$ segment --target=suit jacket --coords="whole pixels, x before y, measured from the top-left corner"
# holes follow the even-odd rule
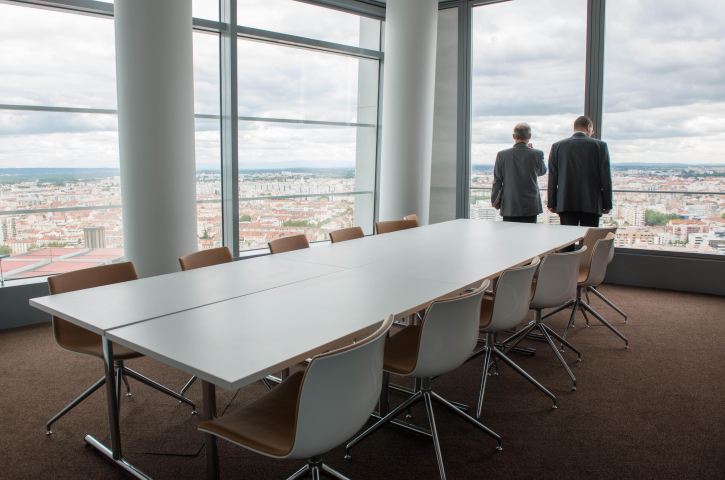
[[[549,208],[556,208],[557,213],[573,211],[585,212],[601,215],[603,209],[612,209],[612,186],[609,155],[607,144],[602,141],[590,138],[584,132],[575,132],[571,137],[553,144],[549,159],[548,202]]]
[[[499,194],[503,190],[500,207],[500,216],[534,216],[543,212],[541,200],[538,186],[537,177],[545,174],[547,170],[544,161],[544,155],[542,151],[528,147],[526,143],[517,143],[511,148],[502,151],[497,154],[494,170],[494,179],[492,191],[492,205],[496,200]]]

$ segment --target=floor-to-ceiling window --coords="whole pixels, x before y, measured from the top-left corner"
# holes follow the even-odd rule
[[[251,38],[248,30],[241,30],[238,42],[238,135],[240,250],[264,248],[269,241],[285,236],[303,234],[311,242],[328,240],[330,231],[359,225],[368,233],[372,234],[378,114],[379,59],[354,54],[352,49],[333,51],[334,45],[322,45],[316,40],[380,51],[381,21],[287,0],[264,1],[242,0],[239,4],[239,26],[265,30]],[[299,37],[293,45],[281,41],[277,33]]]
[[[714,192],[725,192],[725,82],[725,33],[722,28],[725,17],[725,5],[718,2],[696,0],[685,2],[673,0],[607,0],[602,139],[608,142],[613,164],[614,200],[612,219],[618,226],[616,246],[725,254],[725,196]]]
[[[493,168],[497,152],[513,146],[512,132],[516,123],[525,122],[531,125],[533,147],[542,150],[547,162],[552,143],[571,135],[573,121],[584,112],[584,87],[586,44],[586,0],[517,0],[478,6],[472,9],[472,44],[471,167],[470,218],[500,220],[499,212],[491,207],[490,190],[493,180]],[[545,213],[538,218],[541,223],[558,223],[558,216]],[[547,176],[539,179],[540,189],[545,202]]]
[[[533,147],[543,151],[547,162],[551,144],[571,135],[574,120],[584,112],[584,62],[586,54],[586,27],[587,11],[586,0],[517,0],[512,2],[494,3],[473,8],[472,29],[471,177],[470,218],[502,220],[497,211],[491,206],[490,191],[497,152],[513,146],[513,128],[517,123],[525,122],[531,125]],[[558,223],[558,216],[545,213],[538,217],[541,223]],[[540,190],[545,201],[547,176],[539,178]]]

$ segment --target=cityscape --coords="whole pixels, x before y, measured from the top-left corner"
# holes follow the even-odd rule
[[[6,169],[0,171],[0,267],[4,280],[52,275],[124,260],[120,175],[117,169]],[[664,165],[617,166],[612,167],[613,189],[628,192],[614,192],[613,210],[601,218],[600,226],[617,226],[615,246],[725,255],[725,196],[714,192],[725,192],[725,167],[696,167]],[[304,169],[244,171],[239,174],[239,238],[241,251],[264,249],[270,241],[286,236],[305,235],[311,243],[329,240],[329,232],[355,225],[355,169],[308,168]],[[198,250],[222,247],[221,174],[213,171],[199,171],[196,178]],[[490,165],[475,165],[472,174],[470,219],[501,221],[498,211],[491,207],[490,196],[493,172]],[[546,211],[537,218],[540,224],[559,224],[559,216]],[[539,178],[542,201],[546,206],[547,175]]]

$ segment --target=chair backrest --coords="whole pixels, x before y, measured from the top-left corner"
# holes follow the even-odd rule
[[[414,369],[408,376],[422,378],[438,376],[453,370],[463,364],[471,354],[478,340],[481,303],[490,281],[486,280],[478,289],[471,293],[449,299],[433,302],[427,310],[422,323],[416,364]]]
[[[180,258],[179,259],[182,271],[184,271],[211,266],[220,264],[233,262],[233,257],[228,247],[222,247],[213,249],[201,251],[186,255]]]
[[[587,251],[587,246],[582,249],[572,252],[547,255],[541,262],[538,277],[536,282],[534,295],[530,303],[530,308],[552,308],[561,305],[575,297],[578,282],[579,266],[582,255]]]
[[[585,269],[589,268],[594,247],[598,240],[606,238],[608,234],[616,232],[617,228],[615,227],[608,228],[589,228],[585,234],[582,246],[587,247],[587,252],[582,257],[580,264],[580,268]]]
[[[613,261],[614,251],[614,241],[612,247],[609,251],[608,262],[606,263],[611,263],[612,259]],[[612,234],[614,235],[616,241],[616,233],[617,227],[614,227],[610,229]]]
[[[376,222],[375,225],[376,234],[383,234],[413,228],[415,228],[419,226],[417,219],[415,220],[396,220],[390,221]]]
[[[139,279],[132,261],[79,270],[47,278],[51,295],[59,294],[130,281]],[[86,330],[63,319],[53,316],[52,323],[55,340],[60,347],[73,351],[74,338],[80,334],[89,334]]]
[[[305,372],[297,402],[297,408],[294,445],[286,458],[309,458],[323,453],[342,444],[355,434],[368,420],[380,396],[382,385],[384,350],[385,340],[393,321],[393,315],[389,315],[376,332],[361,341],[345,347],[315,356],[311,361]]]
[[[420,223],[418,218],[416,214],[411,214],[404,217],[404,220],[414,220],[416,223],[416,227],[420,226]]]
[[[307,248],[309,248],[309,243],[305,235],[294,235],[296,236],[285,237],[269,242],[268,244],[271,254],[276,254]]]
[[[540,263],[540,257],[535,257],[530,264],[520,267],[507,270],[499,277],[494,293],[492,312],[489,324],[483,330],[487,332],[499,332],[515,327],[525,319],[529,309],[531,298],[531,288],[533,277]]]
[[[591,258],[591,262],[587,279],[580,283],[580,286],[595,286],[600,284],[605,279],[610,251],[613,250],[614,234],[610,233],[605,238],[598,240],[594,246]]]
[[[353,227],[330,232],[330,237],[331,243],[337,243],[360,238],[364,238],[364,233],[361,227]]]

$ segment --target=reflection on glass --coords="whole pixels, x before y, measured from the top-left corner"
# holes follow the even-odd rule
[[[115,54],[114,25],[112,19],[101,18],[19,6],[0,4],[0,104],[116,109]]]
[[[609,0],[607,4],[602,139],[608,142],[614,167],[613,182],[615,190],[644,190],[725,192],[725,168],[722,164],[725,147],[725,92],[721,80],[725,72],[725,34],[721,28],[725,18],[725,7],[700,2]],[[618,225],[616,246],[725,254],[724,196],[715,194],[622,193],[615,193],[611,223]]]
[[[291,0],[238,0],[238,21],[239,25],[331,42],[375,50],[379,50],[380,43],[379,38],[380,21],[361,17],[355,15]],[[370,35],[371,31],[376,31],[378,35]]]

